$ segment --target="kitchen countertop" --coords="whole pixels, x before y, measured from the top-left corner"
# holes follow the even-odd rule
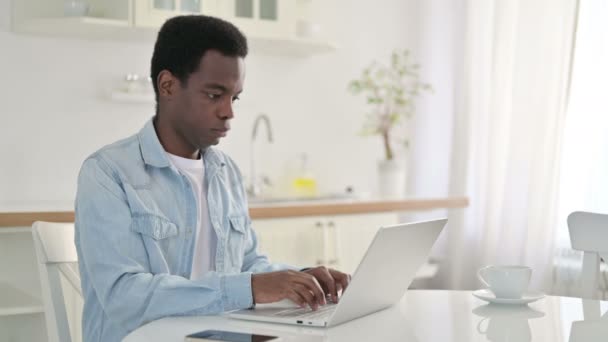
[[[250,205],[249,212],[252,219],[286,218],[291,217],[316,216],[359,214],[385,212],[420,211],[438,209],[453,209],[466,208],[469,203],[468,197],[446,197],[442,198],[409,198],[389,200],[383,199],[350,199],[327,201],[312,201],[258,202]],[[0,227],[19,227],[30,226],[34,221],[74,222],[74,213],[70,204],[63,204],[8,205],[0,206]]]

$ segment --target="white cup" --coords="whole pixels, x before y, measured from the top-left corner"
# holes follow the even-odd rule
[[[478,270],[478,277],[482,283],[492,291],[497,298],[514,299],[520,299],[528,287],[532,272],[531,268],[526,266],[488,266]]]

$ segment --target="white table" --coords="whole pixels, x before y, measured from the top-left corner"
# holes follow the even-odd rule
[[[125,342],[182,342],[187,334],[208,329],[224,330],[280,336],[282,341],[426,341],[456,342],[465,341],[514,341],[581,342],[608,341],[608,302],[549,296],[527,306],[490,305],[474,297],[467,291],[410,290],[399,303],[388,309],[330,328],[315,328],[242,321],[220,316],[174,317],[161,319],[140,327],[125,338]]]

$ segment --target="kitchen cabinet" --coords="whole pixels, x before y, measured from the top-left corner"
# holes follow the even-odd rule
[[[74,13],[67,15],[65,8],[65,2],[61,0],[12,0],[11,28],[14,33],[27,34],[39,36],[58,37],[65,37],[87,39],[134,40],[145,39],[154,39],[153,31],[147,32],[143,30],[136,32],[132,29],[132,21],[133,5],[132,1],[118,0],[92,0],[86,1],[87,9],[78,14]]]
[[[218,16],[219,14],[217,1],[201,0],[135,0],[133,4],[134,20],[134,26],[139,27],[159,28],[166,20],[174,16],[185,14],[203,14],[207,15]]]
[[[134,0],[134,26],[141,27],[159,28],[167,19],[180,14],[202,14],[220,17],[233,23],[249,36],[259,37],[290,38],[295,37],[296,21],[296,0],[290,0],[180,0]]]
[[[228,0],[226,1],[221,1],[219,15],[223,18],[233,23],[244,32],[249,35],[262,38],[295,38],[297,9],[295,0]]]
[[[275,219],[259,219],[253,220],[252,224],[258,236],[260,252],[268,255],[273,262],[286,263],[301,267],[307,267],[323,265],[353,274],[378,229],[382,226],[390,225],[398,223],[398,217],[396,213],[375,213],[369,214],[330,216],[322,216]]]
[[[251,53],[296,56],[306,56],[333,51],[336,46],[320,37],[305,37],[296,35],[300,18],[310,19],[310,3],[314,0],[96,0],[76,1],[87,5],[81,12],[66,11],[64,0],[12,0],[12,11],[11,30],[17,33],[56,37],[70,37],[75,38],[138,41],[147,41],[152,44],[160,27],[168,18],[182,14],[204,14],[223,18],[233,23],[243,31],[248,38]]]

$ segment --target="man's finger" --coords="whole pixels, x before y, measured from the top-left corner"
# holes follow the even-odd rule
[[[351,277],[349,274],[344,273],[336,271],[338,274],[339,272],[340,281],[344,289],[346,289],[350,283]]]
[[[343,292],[348,286],[350,282],[350,275],[335,270],[331,270],[329,271],[333,274],[331,275],[336,279],[336,283],[340,283],[341,289]]]
[[[336,302],[337,298],[336,282],[328,269],[324,267],[319,267],[317,271],[313,274],[318,281],[326,288],[326,294],[330,294],[332,302]]]
[[[341,278],[340,282],[342,285],[343,289],[346,289],[348,286],[350,282],[350,276],[346,274],[342,274],[342,278]]]
[[[298,305],[302,308],[304,308],[305,307],[307,303],[306,299],[302,296],[296,291],[295,290],[291,290],[288,294],[288,298]]]
[[[318,308],[318,304],[312,292],[308,290],[305,286],[299,284],[295,284],[293,288],[293,290],[305,300],[305,304],[308,304],[312,310],[316,310]]]
[[[336,291],[342,293],[343,289],[343,287],[341,283],[340,282],[336,282]]]
[[[325,304],[325,295],[319,283],[314,276],[307,273],[300,273],[294,275],[294,281],[307,287],[313,294],[315,298],[319,304]]]

